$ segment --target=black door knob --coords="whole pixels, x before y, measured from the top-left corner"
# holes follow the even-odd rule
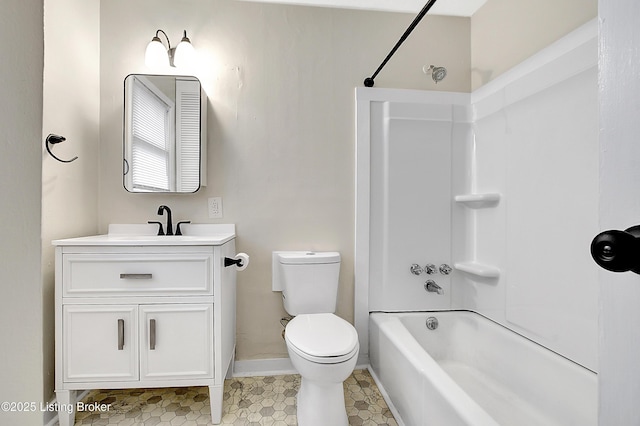
[[[593,240],[591,244],[591,254],[595,262],[603,268],[615,272],[622,272],[631,271],[640,274],[640,226],[635,226],[624,231],[616,230],[605,231],[597,235]]]

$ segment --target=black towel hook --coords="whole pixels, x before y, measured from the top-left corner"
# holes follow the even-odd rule
[[[46,147],[47,151],[52,157],[60,162],[65,163],[69,163],[74,161],[79,158],[76,156],[69,160],[64,160],[59,158],[55,155],[52,152],[49,145],[54,145],[62,142],[67,139],[63,136],[53,134],[49,134],[46,138]]]

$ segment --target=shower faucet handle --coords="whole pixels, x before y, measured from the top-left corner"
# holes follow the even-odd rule
[[[437,273],[437,267],[433,264],[427,264],[424,268],[424,273],[425,271],[428,275],[432,275]]]
[[[410,268],[410,272],[415,275],[420,275],[423,271],[423,269],[417,264],[412,264]]]
[[[439,268],[440,273],[444,275],[449,275],[452,271],[452,267],[446,264],[441,264]]]

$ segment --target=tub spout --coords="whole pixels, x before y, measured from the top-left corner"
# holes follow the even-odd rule
[[[432,280],[429,280],[425,282],[424,287],[427,292],[433,292],[438,294],[439,295],[443,295],[444,291],[436,282]]]

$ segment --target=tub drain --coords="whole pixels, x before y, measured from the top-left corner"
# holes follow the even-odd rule
[[[426,321],[426,326],[429,330],[433,330],[437,329],[439,324],[437,318],[433,317],[428,317]]]

